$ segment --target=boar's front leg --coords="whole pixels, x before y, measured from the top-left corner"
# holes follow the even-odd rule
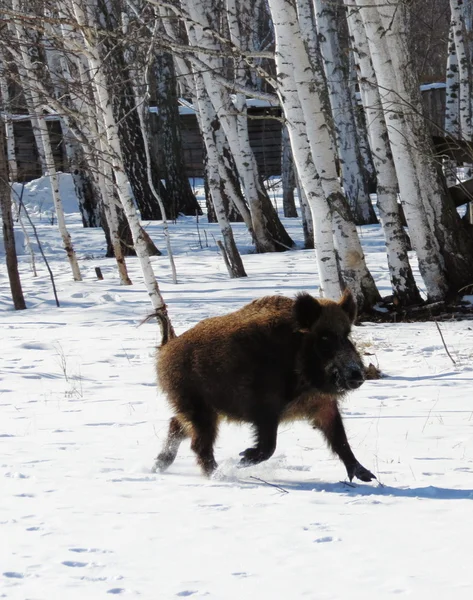
[[[350,482],[355,476],[362,481],[368,482],[376,478],[372,473],[360,464],[353,453],[348,441],[340,412],[336,401],[332,400],[321,406],[313,421],[313,426],[321,430],[333,452],[337,454],[345,465]]]
[[[256,443],[255,447],[249,448],[240,453],[241,459],[239,465],[243,467],[260,463],[270,458],[273,454],[276,448],[278,421],[277,417],[266,415],[254,423],[256,438]]]

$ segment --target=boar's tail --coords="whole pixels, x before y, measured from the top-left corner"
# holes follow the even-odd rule
[[[175,333],[167,313],[165,313],[165,307],[163,307],[158,309],[153,313],[144,318],[139,324],[139,326],[149,321],[155,317],[159,323],[161,327],[162,334],[161,347],[165,345],[169,340],[176,337]]]

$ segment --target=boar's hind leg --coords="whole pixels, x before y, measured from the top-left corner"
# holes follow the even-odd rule
[[[170,420],[167,438],[163,447],[155,462],[154,469],[152,470],[163,472],[173,463],[177,455],[178,450],[181,443],[187,436],[185,429],[177,417],[174,417]]]
[[[334,401],[329,404],[321,408],[319,412],[314,420],[313,425],[322,431],[332,451],[337,454],[345,465],[350,482],[355,477],[366,482],[376,478],[373,474],[359,463],[355,457],[348,441],[342,419],[337,405]]]
[[[217,415],[212,409],[202,407],[202,410],[196,411],[189,419],[191,423],[193,432],[192,435],[191,447],[197,456],[197,460],[205,475],[210,476],[218,466],[214,458],[213,447],[217,435],[218,421]]]
[[[249,448],[239,454],[241,457],[240,466],[246,466],[262,462],[270,458],[273,454],[276,447],[278,423],[278,419],[274,418],[270,418],[266,416],[266,418],[254,424],[256,431],[256,443],[255,447]]]

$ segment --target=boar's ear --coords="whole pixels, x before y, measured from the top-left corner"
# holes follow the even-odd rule
[[[293,315],[297,328],[301,330],[309,330],[318,319],[320,317],[322,309],[321,305],[317,300],[307,293],[299,293],[296,297],[295,303],[293,309]]]
[[[346,288],[339,302],[340,307],[346,312],[352,324],[355,321],[357,313],[357,306],[356,301],[351,291],[347,288]]]

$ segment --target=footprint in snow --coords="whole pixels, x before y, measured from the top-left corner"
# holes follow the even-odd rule
[[[87,562],[73,561],[63,561],[62,563],[64,566],[78,568],[82,568],[87,566],[88,564]]]
[[[205,508],[220,511],[226,511],[230,509],[230,507],[226,505],[220,504],[199,504],[198,507],[201,508]]]
[[[9,578],[20,579],[24,578],[24,574],[16,572],[5,572],[4,571],[3,576]]]
[[[104,554],[111,553],[111,551],[109,550],[104,550],[96,548],[88,548],[76,547],[74,548],[69,548],[70,553],[71,552],[80,553],[99,553]]]

